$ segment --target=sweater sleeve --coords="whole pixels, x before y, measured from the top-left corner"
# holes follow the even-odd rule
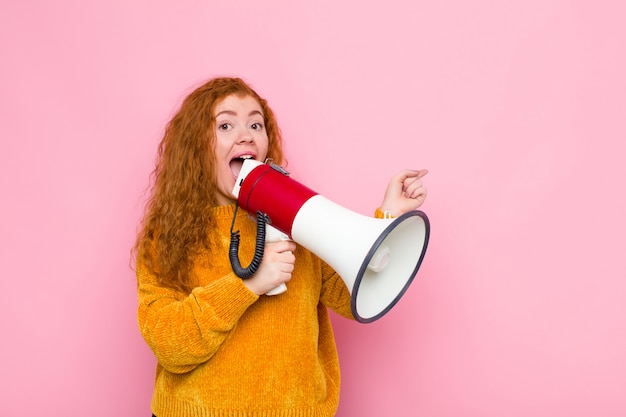
[[[231,273],[203,287],[197,287],[188,295],[159,285],[155,276],[139,263],[137,267],[138,291],[138,322],[141,334],[155,355],[158,361],[164,368],[173,373],[187,373],[210,359],[222,344],[247,308],[257,300],[258,296],[248,290],[241,280]]]

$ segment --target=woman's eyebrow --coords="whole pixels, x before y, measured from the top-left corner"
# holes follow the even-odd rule
[[[223,114],[232,115],[232,116],[236,116],[237,113],[235,111],[229,110],[223,110],[216,114],[215,117],[217,117]]]
[[[231,115],[232,116],[236,116],[237,114],[235,111],[231,110],[224,110],[217,113],[215,117],[217,117],[223,114]],[[257,110],[254,110],[250,112],[248,116],[257,115],[257,114],[263,117],[263,113],[261,111]]]

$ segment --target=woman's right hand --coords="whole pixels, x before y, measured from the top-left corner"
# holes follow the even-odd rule
[[[296,248],[296,244],[292,241],[280,241],[272,243],[267,243],[265,246],[263,259],[258,269],[254,275],[242,282],[253,292],[258,295],[264,294],[282,284],[290,280],[295,266],[295,257],[294,252]]]

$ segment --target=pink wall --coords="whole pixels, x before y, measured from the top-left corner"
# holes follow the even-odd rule
[[[292,175],[355,212],[371,213],[380,200],[387,178],[402,167],[428,168],[429,199],[423,208],[432,220],[431,246],[417,280],[396,308],[370,326],[335,319],[344,377],[339,416],[513,417],[518,416],[626,416],[626,302],[624,166],[626,131],[626,7],[619,1],[516,0],[512,1],[297,1],[281,0],[238,2],[117,0],[102,2],[34,0],[2,3],[0,15],[0,196],[0,339],[0,415],[10,417],[48,416],[148,416],[154,360],[138,333],[135,317],[135,284],[128,257],[162,127],[183,96],[200,81],[215,75],[242,75],[270,100],[283,126]]]

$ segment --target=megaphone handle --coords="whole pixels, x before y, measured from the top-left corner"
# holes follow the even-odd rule
[[[269,243],[281,241],[290,240],[288,236],[279,230],[272,226],[266,223],[265,243]],[[287,289],[286,285],[283,283],[273,289],[270,290],[265,294],[270,296],[277,295],[284,293]]]
[[[270,296],[282,294],[282,293],[286,292],[287,288],[285,284],[283,282],[282,284],[267,292],[266,291],[266,295]]]

